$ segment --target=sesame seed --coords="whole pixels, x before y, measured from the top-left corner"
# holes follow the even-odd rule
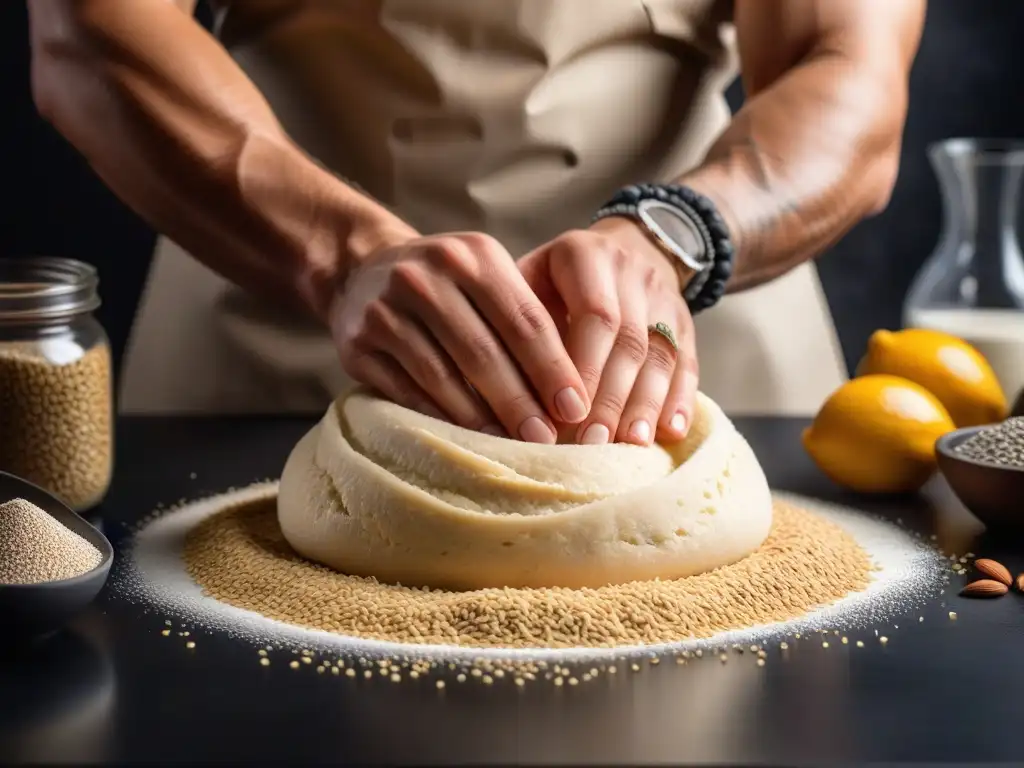
[[[400,643],[512,648],[611,647],[677,641],[681,636],[708,637],[718,632],[799,616],[816,606],[833,602],[862,586],[870,564],[859,545],[846,532],[821,517],[783,503],[776,504],[771,547],[755,552],[738,563],[688,579],[632,582],[596,591],[545,589],[474,590],[463,592],[402,588],[341,574],[297,559],[266,557],[265,542],[283,543],[273,498],[239,503],[206,518],[187,533],[183,557],[196,585],[225,603],[276,620],[343,635]],[[253,588],[256,578],[262,584],[302,585],[285,608],[280,591]],[[751,568],[773,586],[753,600],[747,590]],[[503,665],[492,662],[486,672],[492,676]],[[483,668],[482,661],[460,667]],[[660,664],[660,655],[648,662]]]
[[[0,504],[0,584],[30,584],[57,581],[82,575],[96,568],[102,560],[101,552],[87,540],[35,505],[21,498],[15,498]],[[33,422],[32,418],[4,418],[4,436],[0,442],[0,458],[11,451],[9,429],[19,432],[32,432],[31,426],[17,427],[20,421]],[[5,374],[4,353],[0,352],[0,375]],[[7,401],[2,406],[5,411],[11,407],[9,392],[3,391]],[[13,382],[0,378],[0,390]],[[9,462],[1,462],[2,469],[13,472]],[[30,394],[15,395],[14,398],[23,397],[30,401]],[[30,460],[37,461],[39,456]]]
[[[260,658],[259,663],[263,666],[269,666],[271,662],[269,658]]]
[[[196,643],[194,641],[190,641],[186,643],[186,648],[190,649],[194,649],[196,647]]]
[[[6,339],[0,354],[0,376],[3,382],[5,420],[0,448],[0,465],[4,470],[51,491],[75,511],[91,507],[101,500],[108,487],[113,463],[113,418],[111,390],[113,376],[109,344],[99,342],[82,345],[68,343],[61,348],[75,349],[76,358],[55,362],[44,344]],[[21,498],[0,505],[0,583],[37,583],[74,577],[99,566],[101,555],[90,543],[41,510],[38,522],[57,526],[26,548],[16,530],[4,530],[11,521],[9,504],[32,506]],[[7,560],[8,550],[20,554],[16,561]],[[33,524],[20,513],[18,523]]]

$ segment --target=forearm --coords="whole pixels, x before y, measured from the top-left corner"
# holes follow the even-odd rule
[[[254,291],[287,298],[323,317],[334,285],[343,278],[349,264],[379,245],[412,233],[397,218],[317,165],[287,137],[265,100],[224,49],[195,22],[168,0],[33,0],[29,3],[33,49],[33,91],[40,110],[83,155],[106,184],[135,211],[213,269]]]
[[[818,255],[864,217],[877,213],[887,204],[897,174],[901,136],[907,101],[906,82],[886,77],[839,54],[825,51],[812,55],[748,102],[709,151],[706,162],[682,180],[713,200],[729,226],[736,249],[735,271],[727,289],[734,292],[759,285]]]

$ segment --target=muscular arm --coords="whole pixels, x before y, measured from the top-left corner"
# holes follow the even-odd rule
[[[38,109],[85,157],[110,188],[134,210],[213,269],[255,291],[290,300],[323,318],[334,288],[349,263],[380,245],[411,235],[407,227],[380,206],[361,195],[318,166],[287,137],[265,100],[217,41],[190,17],[194,0],[38,0],[29,0],[33,90]]]
[[[735,21],[747,102],[711,149],[705,163],[681,180],[712,198],[730,227],[738,251],[729,291],[738,291],[766,282],[821,252],[861,219],[878,212],[887,204],[897,173],[902,132],[907,108],[908,74],[920,39],[926,0],[735,0]]]

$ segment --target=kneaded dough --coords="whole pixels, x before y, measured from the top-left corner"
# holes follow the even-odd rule
[[[416,413],[357,389],[337,399],[318,424],[297,443],[286,464],[279,486],[278,515],[284,537],[300,555],[346,574],[375,577],[382,582],[458,590],[494,587],[593,587],[638,580],[678,578],[699,573],[740,560],[763,543],[771,526],[772,502],[766,478],[749,445],[715,403],[699,394],[697,414],[687,439],[674,445],[536,445],[474,432]]]

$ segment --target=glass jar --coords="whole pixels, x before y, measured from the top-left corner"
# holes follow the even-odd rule
[[[988,359],[1009,399],[1024,388],[1024,260],[1018,238],[1022,179],[1024,175],[1024,142],[951,139],[930,145],[927,153],[940,183],[944,214],[943,228],[938,244],[912,284],[904,306],[904,325],[911,327],[931,328],[959,336],[974,346]]]
[[[109,488],[113,465],[113,427],[114,423],[111,355],[108,337],[93,313],[100,304],[96,269],[72,259],[41,257],[0,260],[0,469],[41,486],[65,501],[73,510],[84,511],[100,503]]]

